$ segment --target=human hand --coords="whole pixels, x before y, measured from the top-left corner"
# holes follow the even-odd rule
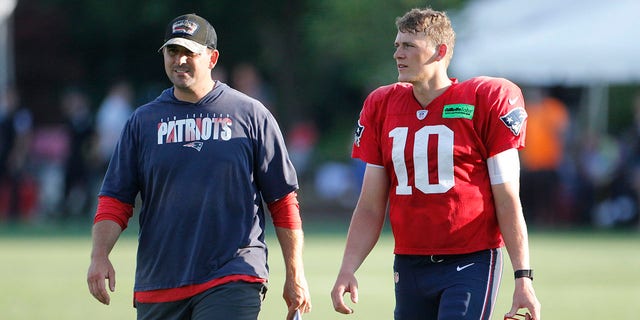
[[[294,280],[286,279],[283,292],[283,296],[288,308],[288,312],[286,318],[288,320],[292,320],[301,319],[300,312],[307,313],[311,311],[312,306],[307,282],[304,276]]]
[[[102,258],[93,258],[92,257],[87,276],[87,281],[90,293],[100,302],[106,305],[110,305],[110,296],[107,291],[105,285],[105,280],[108,280],[109,288],[111,292],[115,291],[116,278],[115,277],[115,271],[110,261],[106,256]]]
[[[354,304],[358,302],[358,283],[356,278],[354,274],[342,273],[339,274],[335,284],[331,292],[331,296],[333,304],[335,311],[345,314],[350,314],[354,312],[354,310],[348,307],[344,302],[344,295],[349,291],[351,300]]]
[[[510,311],[505,315],[505,319],[518,319],[517,316],[519,316],[526,320],[541,320],[541,305],[536,296],[532,284],[532,280],[527,278],[517,278],[514,291],[512,307]],[[523,315],[517,313],[519,309],[526,309],[529,311]]]

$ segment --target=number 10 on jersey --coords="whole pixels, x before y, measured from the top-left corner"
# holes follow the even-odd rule
[[[393,139],[392,150],[392,160],[395,173],[397,177],[398,184],[395,191],[397,195],[412,195],[414,187],[409,185],[407,162],[405,158],[405,149],[407,146],[407,139],[414,139],[413,148],[413,161],[415,188],[426,194],[432,194],[445,193],[454,186],[453,150],[454,134],[452,130],[443,125],[434,125],[432,126],[425,126],[415,132],[414,137],[408,137],[409,131],[407,127],[397,127],[389,132],[389,137]],[[437,169],[437,181],[431,182],[429,166],[430,157],[436,157]],[[433,152],[429,155],[429,145],[430,139],[437,139],[437,152]]]

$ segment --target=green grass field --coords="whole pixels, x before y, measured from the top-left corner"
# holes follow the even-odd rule
[[[0,228],[0,319],[9,320],[37,319],[94,320],[135,319],[135,311],[132,307],[132,292],[136,242],[132,231],[128,230],[118,243],[111,256],[117,273],[116,292],[112,294],[111,306],[102,306],[88,294],[85,277],[89,260],[90,242],[88,231],[63,236],[56,232],[8,232],[6,228]],[[548,232],[531,232],[532,262],[536,270],[535,288],[543,306],[543,319],[636,319],[640,313],[640,276],[637,271],[640,266],[640,233],[616,233],[588,231],[572,232]],[[391,319],[394,302],[391,266],[392,260],[392,240],[389,233],[385,233],[377,246],[358,272],[360,287],[360,302],[354,306],[356,312],[349,316],[337,314],[333,310],[329,296],[339,265],[344,243],[344,226],[329,232],[323,228],[308,228],[305,252],[306,273],[310,285],[314,310],[303,319]],[[260,319],[284,319],[285,309],[281,296],[282,280],[282,260],[280,250],[270,229],[270,261],[272,272],[270,288]],[[511,268],[506,253],[503,282],[493,319],[500,319],[510,307],[513,284]]]

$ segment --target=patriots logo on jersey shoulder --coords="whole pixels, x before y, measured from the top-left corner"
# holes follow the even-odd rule
[[[183,147],[189,147],[194,149],[198,151],[202,150],[203,142],[195,141],[197,142],[191,142],[183,145]]]
[[[527,114],[524,108],[519,107],[514,109],[510,111],[505,115],[500,118],[503,123],[509,128],[514,135],[518,136],[522,128],[524,121],[527,117]]]
[[[360,139],[365,128],[363,125],[362,126],[360,122],[358,119],[357,126],[355,132],[355,137],[354,141],[355,145],[359,147],[360,145]]]

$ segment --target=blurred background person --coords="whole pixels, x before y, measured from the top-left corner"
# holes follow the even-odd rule
[[[94,190],[95,171],[99,169],[97,165],[98,161],[94,120],[88,96],[85,92],[78,88],[68,88],[61,97],[61,110],[65,118],[65,129],[69,142],[68,153],[65,160],[64,171],[64,192],[60,218],[65,220],[71,217],[86,218],[92,216],[93,199],[97,191]]]
[[[98,144],[99,148],[98,152],[99,158],[103,173],[106,171],[110,158],[119,138],[121,131],[129,117],[133,111],[133,90],[131,84],[125,80],[120,80],[113,84],[109,90],[106,96],[100,105],[96,115],[96,127],[98,138]]]
[[[315,124],[311,121],[301,121],[294,124],[287,134],[286,139],[287,146],[291,160],[300,176],[304,176],[310,168],[312,160],[312,156],[318,141],[318,132]]]
[[[619,137],[603,132],[593,132],[589,131],[582,135],[577,165],[580,182],[577,196],[581,222],[585,224],[592,224],[597,227],[608,227],[613,226],[620,209],[624,206],[629,207],[628,200],[619,201],[623,195],[622,191],[626,189],[625,185],[628,180],[624,177],[623,164],[623,147]]]
[[[559,210],[560,198],[564,191],[560,173],[566,146],[566,137],[570,124],[569,112],[562,101],[549,95],[543,88],[530,88],[524,92],[528,117],[528,124],[525,144],[526,148],[520,150],[522,169],[521,177],[522,183],[521,190],[522,202],[527,220],[538,225],[551,225],[570,218],[562,216],[566,214],[564,210]]]
[[[32,116],[29,110],[20,106],[20,99],[18,90],[14,86],[9,86],[0,90],[0,205],[0,218],[8,218],[10,222],[16,222],[22,219],[27,219],[34,205],[33,192],[34,185],[28,172],[28,161],[32,124]]]
[[[235,89],[253,98],[258,100],[270,110],[276,116],[273,104],[273,98],[269,89],[264,82],[257,68],[252,63],[243,62],[234,67],[231,74],[231,86]]]
[[[593,197],[599,201],[591,211],[591,222],[597,227],[601,228],[638,226],[640,211],[640,90],[632,96],[631,103],[632,120],[628,128],[624,129],[618,140],[611,136],[601,144],[600,153],[592,153],[587,159],[592,159],[591,172],[599,173],[599,175],[592,175],[601,179],[592,179],[593,182],[601,182],[592,186]]]

